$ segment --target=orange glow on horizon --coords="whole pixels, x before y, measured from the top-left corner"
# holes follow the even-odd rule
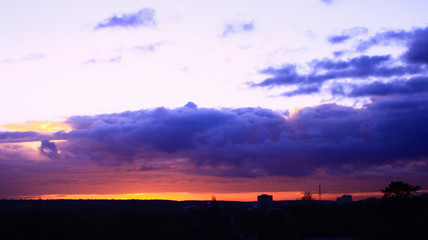
[[[24,123],[11,123],[0,125],[1,128],[12,131],[33,131],[41,133],[52,133],[60,131],[64,131],[68,132],[72,130],[71,127],[63,122],[47,121],[28,121]]]
[[[245,202],[252,201],[257,201],[257,196],[261,194],[267,194],[274,195],[274,200],[281,200],[290,199],[294,200],[299,198],[299,196],[303,194],[300,192],[273,192],[261,193],[257,192],[239,193],[199,193],[177,192],[163,192],[159,193],[142,193],[120,194],[62,194],[42,195],[38,197],[29,197],[28,199],[74,199],[97,199],[128,200],[132,199],[143,200],[173,200],[177,201],[196,200],[200,201],[211,200],[212,196],[216,196],[217,200],[222,201],[241,201]]]
[[[257,201],[257,195],[266,194],[272,195],[274,201],[289,200],[298,200],[303,196],[303,192],[257,192],[235,193],[199,193],[177,192],[161,192],[159,193],[140,193],[118,194],[55,194],[35,196],[17,197],[20,199],[32,199],[55,200],[59,199],[82,200],[130,200],[134,199],[139,200],[162,200],[185,201],[189,200],[204,201],[210,201],[213,195],[214,195],[218,201],[232,201],[253,202]],[[346,195],[352,195],[354,201],[356,201],[368,198],[379,198],[383,196],[380,192],[363,192],[359,193],[349,193]],[[322,200],[336,201],[336,197],[341,197],[343,193],[328,193],[322,195]],[[317,193],[313,195],[314,200],[319,200]]]

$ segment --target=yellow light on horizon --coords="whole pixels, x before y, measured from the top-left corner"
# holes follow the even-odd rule
[[[73,129],[68,125],[63,122],[55,121],[28,121],[24,123],[11,123],[0,125],[1,128],[11,131],[33,131],[43,133],[52,133],[60,131],[70,132]]]

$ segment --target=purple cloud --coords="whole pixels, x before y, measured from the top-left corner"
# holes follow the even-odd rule
[[[295,113],[279,112],[261,108],[215,109],[199,108],[193,103],[174,109],[159,108],[91,116],[75,116],[68,118],[67,122],[74,129],[70,132],[57,132],[49,139],[65,139],[66,141],[55,143],[50,140],[41,140],[40,155],[59,160],[39,168],[34,168],[36,162],[15,159],[30,158],[32,154],[25,154],[25,148],[0,144],[0,166],[5,169],[28,166],[28,171],[56,171],[64,167],[81,166],[123,166],[122,170],[145,171],[165,170],[190,174],[226,177],[254,178],[262,176],[289,176],[294,177],[315,176],[321,173],[334,176],[370,173],[389,174],[379,171],[387,166],[400,171],[406,171],[413,174],[425,174],[428,168],[418,167],[427,165],[428,151],[425,145],[428,140],[428,130],[425,126],[428,121],[428,101],[425,94],[409,97],[405,95],[393,99],[386,97],[379,98],[360,109],[332,104],[327,104],[304,108]],[[22,136],[14,135],[16,139],[27,139],[33,135],[27,132]],[[1,132],[3,139],[12,134]]]
[[[33,131],[17,132],[19,131],[13,132],[1,132],[0,130],[0,143],[6,143],[23,142],[36,141],[40,141],[48,137],[47,135],[39,133]]]
[[[399,80],[391,82],[383,83],[385,82],[375,82],[367,84],[352,86],[352,90],[350,91],[349,95],[353,97],[366,96],[376,96],[399,95],[410,95],[415,94],[428,93],[428,77],[416,77],[408,80]]]
[[[54,142],[50,142],[50,141],[46,139],[41,141],[40,152],[43,155],[47,156],[52,159],[54,159],[58,157],[58,154],[56,146]]]
[[[283,175],[295,177],[317,175],[321,171],[330,174],[336,175],[357,173],[387,165],[409,168],[417,163],[426,164],[428,150],[425,145],[428,140],[428,131],[425,127],[428,117],[428,100],[422,96],[410,98],[404,97],[397,99],[381,99],[360,109],[330,104],[304,108],[292,115],[261,108],[217,109],[198,108],[192,102],[181,108],[171,109],[161,108],[91,116],[79,116],[71,117],[66,121],[75,129],[69,133],[57,132],[54,137],[68,140],[57,145],[47,140],[42,141],[41,150],[42,154],[58,155],[62,162],[96,163],[109,166],[138,163],[141,171],[150,171],[160,169],[168,169],[169,164],[180,159],[188,159],[177,171],[202,175],[250,177]]]
[[[330,81],[330,90],[333,95],[345,95],[349,97],[369,96],[373,96],[397,94],[409,94],[425,92],[425,87],[415,89],[412,84],[418,81],[424,81],[428,74],[425,64],[428,64],[428,54],[426,46],[428,42],[428,28],[423,29],[419,28],[412,31],[390,31],[378,33],[373,37],[368,40],[360,42],[356,49],[359,51],[364,51],[375,45],[387,45],[393,42],[408,43],[408,50],[400,58],[394,58],[390,55],[363,55],[343,60],[332,59],[326,58],[321,60],[315,59],[307,64],[311,69],[310,73],[302,74],[297,71],[297,64],[285,64],[281,67],[268,67],[260,71],[260,73],[272,76],[258,83],[253,83],[249,86],[258,87],[297,86],[296,90],[283,93],[282,96],[289,97],[299,95],[304,95],[318,93],[323,86],[325,82]],[[342,34],[331,36],[328,40],[333,44],[343,42],[358,34],[362,33],[368,29],[357,27],[346,30]],[[353,84],[343,84],[338,80],[352,79]],[[337,58],[343,54],[343,51],[334,53]],[[351,88],[351,92],[346,92],[344,88],[345,85]],[[406,83],[406,79],[411,79]]]
[[[154,18],[155,10],[153,9],[148,8],[144,8],[135,13],[123,14],[120,16],[111,16],[113,17],[107,19],[102,22],[98,23],[94,30],[103,29],[101,28],[120,27],[125,27],[125,28],[129,27],[152,26],[156,24]]]
[[[284,96],[292,96],[304,94],[309,94],[318,92],[323,83],[329,80],[335,80],[349,78],[362,81],[370,77],[386,78],[402,76],[412,74],[423,73],[425,70],[421,67],[416,65],[392,66],[393,59],[388,55],[380,56],[364,56],[352,58],[345,61],[328,59],[320,60],[314,60],[312,63],[312,72],[308,74],[299,74],[296,69],[298,66],[290,64],[286,65],[281,68],[276,68],[270,67],[263,70],[260,73],[272,75],[272,77],[266,79],[259,83],[251,85],[255,87],[264,87],[285,86],[296,85],[300,87],[295,91],[283,93]]]

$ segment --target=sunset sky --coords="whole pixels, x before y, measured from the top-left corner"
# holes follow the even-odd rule
[[[428,0],[282,0],[246,1],[146,0],[40,1],[0,1],[0,199],[52,198],[209,200],[213,194],[220,200],[256,201],[258,193],[271,193],[275,200],[298,199],[304,191],[318,194],[318,186],[322,185],[323,199],[332,199],[343,194],[351,194],[357,199],[380,196],[380,190],[393,181],[404,181],[428,191],[428,13]]]

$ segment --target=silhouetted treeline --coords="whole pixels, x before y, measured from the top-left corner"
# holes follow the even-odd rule
[[[178,202],[174,201],[102,200],[0,200],[0,239],[157,239],[302,239],[312,237],[345,237],[361,239],[428,239],[428,200],[423,198],[407,200],[386,200],[372,199],[341,205],[331,202],[309,201],[311,202],[293,201],[274,202],[273,208],[263,210],[254,208],[255,203],[228,202],[218,201],[218,206],[214,208],[209,201],[194,201]]]

